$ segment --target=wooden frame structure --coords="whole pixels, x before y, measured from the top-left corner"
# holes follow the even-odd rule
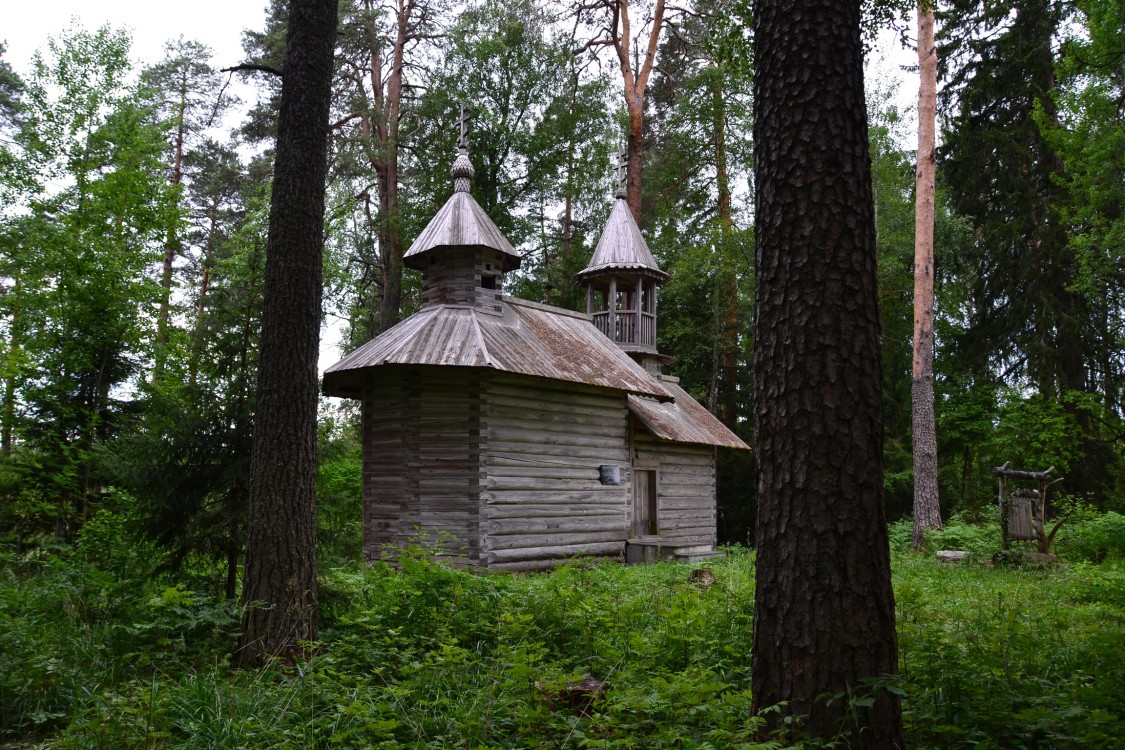
[[[999,479],[999,501],[1002,550],[1010,550],[1012,541],[1035,541],[1039,553],[1048,554],[1055,535],[1067,518],[1063,517],[1058,520],[1048,533],[1045,528],[1048,489],[1062,479],[1052,477],[1053,466],[1043,471],[1025,471],[1010,469],[1007,462],[1001,466],[993,468],[990,473]],[[1009,492],[1008,480],[1032,480],[1037,483],[1036,490],[1020,489]]]
[[[745,450],[749,447],[661,370],[667,360],[656,347],[656,288],[669,278],[658,266],[620,195],[590,265],[578,275],[587,286],[588,315],[503,295],[503,273],[519,268],[520,256],[470,194],[473,167],[463,141],[451,171],[455,191],[403,256],[405,266],[422,272],[422,309],[360,347],[324,372],[325,394],[361,400],[363,428],[364,553],[370,559],[396,558],[403,547],[421,541],[456,564],[520,571],[549,568],[577,554],[640,561],[659,558],[698,559],[713,553],[716,538],[715,457],[717,447]]]

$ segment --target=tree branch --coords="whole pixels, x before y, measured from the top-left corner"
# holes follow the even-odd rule
[[[283,76],[282,71],[271,66],[255,64],[245,63],[230,67],[221,69],[220,72],[262,72],[281,77]]]
[[[330,131],[335,130],[355,119],[361,118],[363,113],[353,112],[339,119],[334,122],[330,123],[329,128]]]
[[[664,0],[657,0],[654,12],[652,29],[650,33],[649,41],[644,60],[637,75],[637,88],[642,91],[646,88],[648,79],[656,57],[660,30],[663,24],[664,8]]]

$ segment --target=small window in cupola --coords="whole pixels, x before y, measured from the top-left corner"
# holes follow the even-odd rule
[[[480,287],[484,289],[495,290],[496,288],[496,276],[492,275],[486,275],[482,274],[480,281]]]

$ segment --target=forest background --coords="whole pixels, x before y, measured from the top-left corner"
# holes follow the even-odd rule
[[[282,3],[272,3],[262,29],[245,32],[242,69],[220,74],[206,46],[182,38],[168,43],[163,60],[137,70],[130,64],[128,34],[112,28],[63,30],[36,56],[29,72],[0,67],[0,250],[2,363],[0,529],[17,549],[74,536],[99,509],[124,509],[180,558],[201,553],[223,560],[232,587],[242,542],[272,138],[285,17]],[[388,7],[358,0],[341,5],[328,192],[325,312],[349,350],[418,308],[418,277],[401,266],[401,253],[447,195],[459,103],[473,106],[474,195],[526,258],[508,290],[525,298],[573,308],[582,306],[572,276],[587,262],[610,204],[613,153],[625,142],[644,156],[638,219],[670,281],[662,292],[659,346],[688,390],[750,442],[753,254],[751,99],[753,67],[745,2],[703,7],[634,6],[634,50],[657,44],[639,121],[623,96],[614,40],[599,34],[614,3],[551,7],[528,0],[447,5],[419,0]],[[987,514],[995,492],[986,470],[1005,462],[1028,469],[1055,467],[1060,505],[1083,503],[1105,511],[1125,508],[1123,266],[1122,6],[1120,2],[1018,3],[1009,11],[959,1],[939,8],[942,122],[936,221],[935,387],[942,513]],[[912,491],[910,370],[915,157],[895,87],[877,82],[868,92],[883,324],[886,496],[891,519],[910,512]],[[325,473],[353,486],[321,504],[322,523],[339,529],[358,517],[358,454],[352,405],[324,403]],[[719,467],[719,538],[730,543],[753,539],[754,457],[726,453]],[[867,12],[869,40],[890,29],[911,43],[904,9],[878,5]],[[238,102],[231,94],[232,77],[252,85],[235,128],[219,127]],[[626,79],[639,80],[644,63],[636,57]],[[658,40],[650,24],[657,9],[663,13]]]
[[[187,39],[173,42],[157,64],[133,67],[128,36],[112,27],[62,29],[25,72],[0,61],[0,576],[0,737],[59,733],[64,747],[194,743],[199,737],[308,746],[310,736],[389,746],[511,745],[518,736],[577,743],[724,746],[753,735],[745,689],[754,568],[744,551],[715,566],[722,584],[709,594],[676,584],[677,570],[613,571],[575,564],[548,578],[472,578],[408,556],[402,575],[359,567],[360,456],[354,408],[325,402],[321,414],[317,524],[324,589],[324,648],[307,667],[262,678],[225,669],[243,554],[273,134],[286,15],[275,1],[261,28],[245,34],[246,115],[224,130],[236,104],[208,49]],[[1125,170],[1125,3],[1021,1],[1001,7],[963,1],[938,6],[941,128],[936,221],[935,391],[942,514],[953,523],[930,541],[986,554],[999,532],[964,525],[995,517],[992,466],[1056,470],[1052,512],[1071,516],[1059,545],[1074,565],[1033,579],[975,568],[938,576],[905,553],[905,524],[892,525],[899,624],[908,727],[918,746],[977,741],[1002,746],[1110,746],[1119,735],[1121,586],[1120,560],[1125,498],[1123,271]],[[347,350],[418,308],[418,279],[401,268],[401,252],[448,196],[459,103],[473,106],[474,195],[526,258],[507,289],[529,299],[580,308],[572,275],[586,264],[610,206],[612,157],[625,141],[633,155],[640,225],[671,280],[661,294],[660,346],[687,390],[751,442],[754,280],[750,23],[745,2],[667,7],[652,37],[653,5],[631,5],[637,50],[652,42],[654,64],[645,86],[636,86],[644,64],[597,33],[620,3],[550,6],[532,1],[460,3],[343,1],[332,116],[324,267],[327,317],[340,321]],[[890,518],[908,516],[912,497],[910,394],[915,187],[910,125],[889,87],[868,90],[883,339],[885,494]],[[753,539],[755,470],[752,455],[720,456],[720,538],[738,544]],[[543,679],[562,685],[581,673],[617,674],[620,686],[597,721],[584,724],[544,699]],[[867,12],[868,39],[889,28],[910,37],[906,9],[875,5]],[[622,66],[632,78],[634,99],[622,98]]]

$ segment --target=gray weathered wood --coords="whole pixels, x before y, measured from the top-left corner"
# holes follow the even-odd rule
[[[554,559],[577,556],[595,556],[622,555],[624,548],[624,540],[587,544],[555,545],[490,551],[488,557],[490,563],[494,561],[540,560]]]

